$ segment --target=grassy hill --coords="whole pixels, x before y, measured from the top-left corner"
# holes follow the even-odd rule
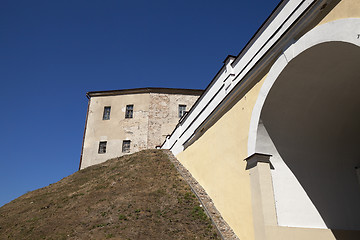
[[[138,153],[110,160],[102,164],[96,165],[77,172],[49,186],[28,193],[16,199],[0,208],[0,239],[139,239],[154,239],[158,240],[169,239],[219,239],[214,228],[202,209],[198,201],[183,178],[179,175],[165,153],[160,150],[147,150]]]

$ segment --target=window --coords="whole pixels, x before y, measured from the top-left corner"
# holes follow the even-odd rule
[[[179,105],[179,108],[178,115],[180,119],[186,112],[186,105]]]
[[[110,113],[111,107],[110,106],[106,106],[105,108],[104,106],[103,119],[104,120],[109,120],[110,118]]]
[[[107,141],[102,141],[99,143],[99,147],[98,152],[99,154],[103,154],[106,153],[106,149]]]
[[[125,153],[129,153],[130,151],[130,145],[131,141],[129,140],[124,140],[122,146],[122,152]]]
[[[126,105],[126,109],[125,118],[133,118],[133,105]]]

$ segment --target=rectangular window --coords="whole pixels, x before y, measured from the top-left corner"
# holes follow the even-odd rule
[[[133,105],[126,105],[126,109],[125,118],[133,118]]]
[[[110,113],[111,107],[110,106],[106,106],[105,108],[104,106],[103,119],[104,120],[109,120],[110,118]]]
[[[129,140],[124,140],[122,146],[122,152],[125,153],[129,153],[130,151],[130,145],[131,141]]]
[[[179,105],[179,108],[178,115],[180,119],[186,112],[186,105]]]
[[[99,143],[99,147],[98,152],[99,154],[103,154],[106,153],[106,149],[107,141],[102,141]]]

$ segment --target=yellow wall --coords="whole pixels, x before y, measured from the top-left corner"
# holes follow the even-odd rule
[[[336,5],[334,9],[332,9],[318,25],[323,24],[332,21],[345,18],[356,18],[360,17],[360,1],[358,0],[342,0]]]
[[[221,212],[222,216],[233,229],[240,239],[254,239],[254,235],[251,199],[249,172],[245,170],[246,163],[244,160],[247,156],[247,140],[251,113],[261,86],[263,81],[261,81],[254,87],[238,102],[217,122],[209,129],[205,132],[203,136],[181,153],[176,156],[179,160],[192,174],[205,189],[213,200],[216,207]]]
[[[240,239],[254,239],[254,220],[252,210],[252,204],[249,172],[245,170],[246,161],[242,161],[247,157],[247,146],[250,121],[252,110],[262,85],[266,76],[258,83],[240,100],[195,142],[182,152],[176,156],[204,188],[213,200],[215,205],[229,225],[231,226]],[[344,0],[339,2],[331,12],[325,16],[319,25],[342,18],[360,17],[360,0]],[[310,236],[322,236],[318,239],[333,239],[331,230],[271,227],[271,232],[268,228],[268,239],[277,239],[277,234],[288,237],[294,235],[297,231]]]

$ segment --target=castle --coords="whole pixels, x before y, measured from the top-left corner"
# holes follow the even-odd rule
[[[180,121],[161,147],[170,150],[205,189],[224,218],[240,239],[360,239],[360,159],[357,154],[360,143],[360,97],[360,0],[283,0],[237,56],[227,56],[222,67],[190,110]]]
[[[193,104],[203,92],[202,90],[186,89],[154,88],[140,88],[136,89],[128,89],[107,91],[87,92],[88,106],[80,164],[79,169],[103,162],[111,158],[133,153],[144,149],[155,148],[161,145],[165,139],[172,131],[183,115],[190,109]]]

